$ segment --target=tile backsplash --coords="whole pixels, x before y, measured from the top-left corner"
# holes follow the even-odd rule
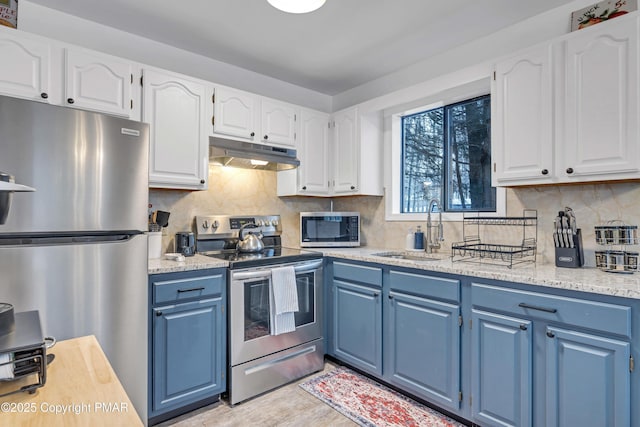
[[[209,173],[209,189],[205,191],[190,191],[151,189],[148,196],[153,210],[165,210],[171,213],[169,225],[163,234],[163,252],[174,252],[174,236],[177,231],[193,230],[193,220],[196,215],[209,214],[243,215],[248,214],[280,214],[283,227],[283,245],[288,246],[297,246],[299,241],[299,211],[329,210],[331,199],[307,197],[276,197],[277,176],[275,172],[226,168],[211,165]],[[545,186],[507,189],[507,216],[520,216],[525,208],[538,210],[538,260],[554,263],[554,250],[552,236],[553,221],[558,211],[568,206],[574,210],[578,224],[582,231],[587,265],[593,266],[595,261],[593,253],[595,249],[594,226],[602,224],[609,220],[619,220],[631,225],[640,225],[640,183],[634,182],[579,185]],[[360,211],[362,220],[362,240],[364,245],[378,248],[403,249],[407,230],[421,224],[424,228],[426,220],[422,222],[406,221],[385,221],[384,198],[370,196],[334,197],[334,210]],[[462,222],[445,222],[444,227],[445,242],[441,251],[448,253],[451,243],[462,239]],[[523,232],[509,228],[497,228],[491,238],[497,240],[518,237]]]

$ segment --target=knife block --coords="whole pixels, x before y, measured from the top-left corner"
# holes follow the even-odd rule
[[[555,263],[556,267],[577,268],[584,266],[584,259],[581,229],[576,229],[576,235],[573,236],[574,246],[573,248],[555,247]]]

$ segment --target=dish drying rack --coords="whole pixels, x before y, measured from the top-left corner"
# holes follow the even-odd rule
[[[463,241],[451,243],[451,256],[452,262],[460,261],[493,264],[511,268],[515,265],[525,263],[535,263],[537,250],[537,210],[525,209],[521,217],[489,217],[464,215],[463,222]],[[481,232],[487,227],[521,228],[520,240],[518,244],[488,242],[481,238]]]

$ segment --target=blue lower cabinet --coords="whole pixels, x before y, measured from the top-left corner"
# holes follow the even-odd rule
[[[385,339],[385,378],[390,382],[418,396],[429,400],[445,408],[456,410],[460,407],[460,326],[459,321],[460,305],[441,302],[425,298],[391,291],[387,298],[388,307],[387,328],[388,333]]]
[[[221,298],[216,298],[157,308],[153,309],[153,333],[154,337],[153,348],[154,355],[153,372],[153,411],[160,411],[173,408],[215,395],[224,391],[222,373],[224,369],[223,362],[224,345],[219,331],[222,326],[223,319]]]
[[[471,365],[472,413],[473,421],[483,426],[513,426],[526,427],[532,425],[532,369],[533,365],[532,344],[533,330],[531,321],[473,309],[472,314],[472,346]],[[581,424],[564,424],[568,426]]]
[[[333,355],[343,361],[372,374],[382,375],[382,320],[381,289],[365,286],[340,280],[334,279],[332,287],[333,295],[333,314],[332,325],[333,329],[331,334]]]
[[[546,427],[564,426],[597,427],[626,427],[631,425],[630,416],[631,412],[630,369],[630,346],[628,342],[552,327],[546,327],[546,369],[547,373],[546,392]]]

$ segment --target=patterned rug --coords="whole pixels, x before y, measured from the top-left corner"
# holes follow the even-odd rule
[[[372,427],[401,426],[440,427],[457,427],[463,425],[413,400],[344,367],[340,367],[300,384],[303,389],[335,409],[361,426]]]

